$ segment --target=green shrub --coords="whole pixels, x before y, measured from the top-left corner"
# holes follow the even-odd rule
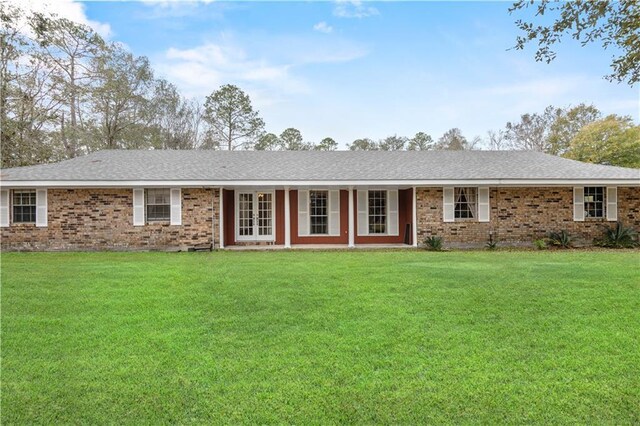
[[[549,234],[549,240],[550,244],[557,247],[566,248],[570,248],[572,243],[572,239],[566,230],[562,230],[558,232],[553,232]]]
[[[533,242],[535,246],[538,250],[544,250],[548,248],[546,240],[543,238],[535,240]]]
[[[630,248],[638,245],[637,237],[637,233],[633,228],[624,226],[621,222],[617,222],[615,226],[611,227],[605,227],[602,239],[596,241],[596,245],[612,248]]]
[[[429,236],[431,237],[427,237],[424,241],[424,245],[427,250],[432,251],[441,251],[443,247],[443,239],[442,237],[434,236]]]
[[[486,249],[492,251],[496,249],[497,247],[497,241],[490,239],[485,245]]]

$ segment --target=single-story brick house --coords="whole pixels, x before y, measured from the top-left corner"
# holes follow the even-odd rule
[[[502,244],[527,245],[551,231],[566,230],[579,242],[588,244],[603,232],[600,225],[618,221],[640,229],[640,170],[583,163],[535,152],[480,151],[372,152],[144,151],[111,150],[51,164],[1,170],[0,212],[1,246],[3,250],[68,250],[185,249],[198,246],[274,245],[286,248],[307,245],[339,245],[347,247],[387,244],[415,246],[429,235],[441,236],[449,246],[482,246],[491,238]]]

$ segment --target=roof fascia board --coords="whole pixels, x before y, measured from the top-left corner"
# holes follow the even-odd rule
[[[274,181],[262,180],[240,181],[179,180],[131,181],[99,181],[95,180],[63,181],[52,180],[46,181],[1,181],[0,187],[7,188],[33,188],[37,187],[56,188],[111,188],[134,187],[240,187],[280,186],[299,187],[324,186],[397,186],[437,187],[444,186],[478,186],[519,187],[528,186],[532,187],[549,186],[603,185],[618,186],[640,186],[640,179],[490,179],[475,180],[470,179],[462,179],[458,180],[367,180],[333,181],[322,180],[308,181]]]

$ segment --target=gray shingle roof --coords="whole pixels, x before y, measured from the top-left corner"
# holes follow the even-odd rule
[[[209,151],[203,150],[180,151],[107,150],[57,163],[0,170],[2,182],[25,181],[212,181],[220,182],[234,181],[362,181],[495,180],[626,180],[640,184],[640,170],[584,163],[535,152],[501,151],[432,151],[414,152],[346,151],[324,152]]]

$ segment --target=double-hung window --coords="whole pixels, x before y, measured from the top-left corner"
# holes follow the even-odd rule
[[[13,223],[36,223],[36,190],[14,190],[12,203],[13,207]]]
[[[319,191],[315,190],[313,191],[309,191],[309,209],[310,231],[310,235],[325,235],[329,233],[329,223],[328,200],[329,196],[327,191]]]
[[[159,221],[170,221],[170,211],[171,207],[170,200],[170,189],[146,189],[146,217],[148,222]]]
[[[604,187],[584,187],[584,213],[585,217],[592,218],[601,218],[605,217],[605,204]]]
[[[380,236],[399,236],[399,214],[398,207],[399,191],[396,189],[383,190],[385,189],[363,189],[357,191],[357,236],[367,236],[371,235]]]
[[[368,214],[369,234],[385,234],[387,231],[387,191],[383,190],[368,190]]]
[[[327,190],[317,189],[307,190],[301,189],[297,191],[298,219],[298,236],[339,236],[341,231],[340,222],[340,190]]]
[[[491,211],[490,200],[490,187],[443,187],[443,222],[469,221],[486,222],[490,222],[490,215]]]
[[[455,205],[454,210],[455,219],[474,219],[477,215],[477,188],[469,187],[456,187],[454,194]]]

